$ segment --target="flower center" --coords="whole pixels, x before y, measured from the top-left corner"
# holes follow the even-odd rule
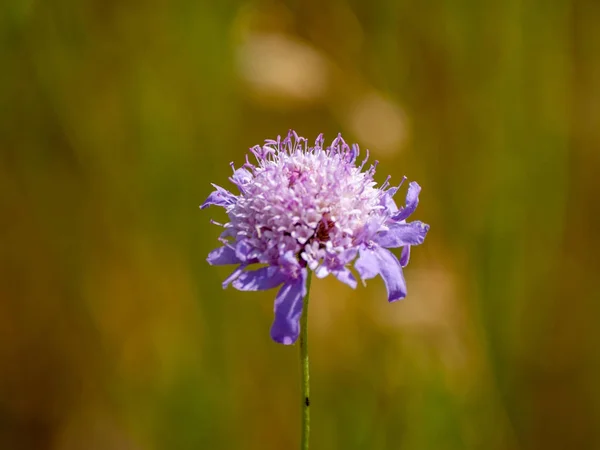
[[[288,180],[288,187],[291,187],[295,185],[298,180],[302,177],[303,173],[300,169],[294,169],[289,173]]]
[[[330,232],[335,226],[335,222],[329,218],[329,214],[326,213],[318,224],[314,235],[316,239],[321,242],[327,242],[330,238]]]

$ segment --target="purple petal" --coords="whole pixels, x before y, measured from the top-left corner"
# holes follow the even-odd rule
[[[423,243],[430,226],[419,221],[415,221],[408,223],[397,223],[389,225],[389,230],[379,232],[374,238],[374,242],[385,248],[396,248],[407,245],[417,245]]]
[[[364,283],[364,280],[370,279],[376,277],[379,273],[379,262],[373,250],[365,248],[360,250],[359,256],[355,263],[354,267],[355,267]]]
[[[286,282],[280,289],[276,297],[274,309],[275,315],[274,321],[271,328],[271,336],[274,341],[286,345],[291,345],[298,339],[300,325],[299,322],[301,317],[303,304],[303,299],[306,294],[306,278],[307,274],[306,269],[302,269],[302,276],[295,280]]]
[[[347,264],[354,260],[358,253],[357,249],[353,247],[341,253],[338,257],[340,264]]]
[[[219,265],[238,264],[242,262],[236,255],[236,251],[229,247],[225,246],[216,249],[210,252],[207,258],[208,263],[212,265]]]
[[[230,283],[240,276],[243,272],[246,266],[246,264],[242,264],[233,271],[222,283],[223,290],[224,289],[226,289]]]
[[[411,247],[412,246],[408,245],[403,247],[401,252],[400,263],[402,267],[406,267],[408,265],[410,257],[410,251]]]
[[[241,291],[255,291],[272,289],[278,286],[286,280],[286,276],[276,267],[272,266],[268,266],[256,270],[243,272],[238,278],[233,281],[232,286]]]
[[[406,179],[406,177],[403,177],[399,185],[388,189],[384,194],[382,198],[381,204],[387,209],[389,213],[393,214],[398,212],[398,208],[396,203],[393,198]]]
[[[406,297],[406,285],[400,263],[396,257],[388,250],[381,247],[376,247],[371,249],[361,249],[359,257],[355,264],[355,267],[363,280],[372,278],[379,274],[383,279],[387,289],[388,295],[388,301],[392,302]]]
[[[209,206],[213,205],[225,207],[235,202],[236,196],[230,192],[223,188],[214,184],[212,185],[217,189],[211,193],[206,200],[200,207],[202,210]]]
[[[410,182],[406,198],[406,203],[405,207],[401,209],[399,213],[393,217],[394,220],[399,221],[404,220],[410,216],[415,210],[419,202],[419,198],[418,198],[421,188],[416,182]]]
[[[230,179],[238,188],[242,193],[245,185],[252,181],[253,177],[251,173],[245,168],[242,168],[235,170],[233,175]]]
[[[219,237],[221,240],[225,240],[231,237],[235,237],[237,233],[237,231],[232,227],[226,227]]]
[[[339,270],[332,272],[335,277],[340,281],[346,284],[352,288],[353,289],[357,288],[357,281],[352,273],[349,269],[344,267],[340,270]]]
[[[366,223],[360,231],[356,234],[355,238],[360,242],[367,242],[371,240],[377,231],[381,228],[382,224],[381,220],[379,218],[375,218]]]
[[[237,257],[238,258],[242,261],[246,261],[247,260],[250,253],[254,248],[245,240],[241,240],[236,243],[235,249],[235,253]]]
[[[392,302],[406,297],[407,292],[406,285],[401,265],[397,258],[389,250],[382,248],[375,249],[375,251],[380,262],[380,274],[384,281],[388,292],[388,301]]]
[[[349,161],[350,163],[354,163],[360,152],[360,150],[358,144],[354,143],[355,144],[352,144],[350,153],[349,154]]]
[[[398,208],[393,198],[393,196],[395,192],[391,192],[389,191],[394,191],[398,188],[391,188],[383,195],[381,203],[386,209],[391,214],[398,212]]]
[[[329,275],[330,271],[329,269],[325,264],[321,264],[321,265],[317,267],[314,271],[314,272],[318,279],[319,278],[324,278]]]

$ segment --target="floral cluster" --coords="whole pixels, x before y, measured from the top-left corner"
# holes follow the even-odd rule
[[[251,163],[247,154],[244,166],[234,170],[230,180],[240,192],[236,195],[218,185],[200,208],[216,205],[225,208],[230,222],[221,225],[224,229],[219,238],[223,245],[210,253],[207,259],[211,265],[238,265],[222,284],[224,288],[230,284],[242,291],[265,290],[281,286],[275,300],[275,316],[270,335],[277,343],[294,344],[299,334],[299,325],[309,269],[319,278],[331,275],[354,289],[358,283],[349,267],[351,263],[363,281],[381,275],[386,285],[389,301],[403,299],[407,292],[402,268],[408,264],[411,246],[422,244],[430,226],[418,221],[406,222],[417,206],[420,187],[416,182],[409,182],[405,204],[399,209],[393,198],[405,179],[397,186],[391,186],[388,179],[378,188],[374,179],[377,162],[363,171],[369,155],[358,165],[359,148],[356,144],[350,147],[340,135],[327,147],[321,134],[312,146],[304,139],[291,130],[286,138],[266,141],[264,145],[249,149],[256,161]],[[391,252],[389,248],[401,248],[399,259]]]

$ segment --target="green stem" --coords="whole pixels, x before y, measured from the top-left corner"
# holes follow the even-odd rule
[[[309,382],[309,369],[308,346],[308,312],[310,289],[312,272],[309,269],[307,280],[307,293],[303,301],[303,308],[300,326],[300,351],[302,398],[302,418],[301,422],[302,426],[301,431],[301,450],[309,450],[310,418],[310,405]]]

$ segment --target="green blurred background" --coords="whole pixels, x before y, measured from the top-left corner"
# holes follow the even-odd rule
[[[3,0],[0,9],[0,449],[102,450],[107,449],[295,449],[299,438],[299,394],[297,348],[276,345],[268,339],[275,291],[254,294],[220,289],[229,268],[207,266],[205,259],[220,232],[208,219],[224,220],[221,210],[198,211],[213,182],[229,187],[230,160],[242,165],[247,148],[293,128],[311,140],[322,131],[330,141],[339,131],[380,160],[378,179],[408,177],[424,186],[416,218],[432,224],[426,244],[416,249],[406,273],[410,295],[404,302],[388,305],[380,278],[354,291],[331,279],[314,281],[310,314],[312,377],[312,449],[600,449],[600,345],[599,233],[600,229],[600,3],[596,0],[510,0],[493,2],[377,0],[215,1]]]

